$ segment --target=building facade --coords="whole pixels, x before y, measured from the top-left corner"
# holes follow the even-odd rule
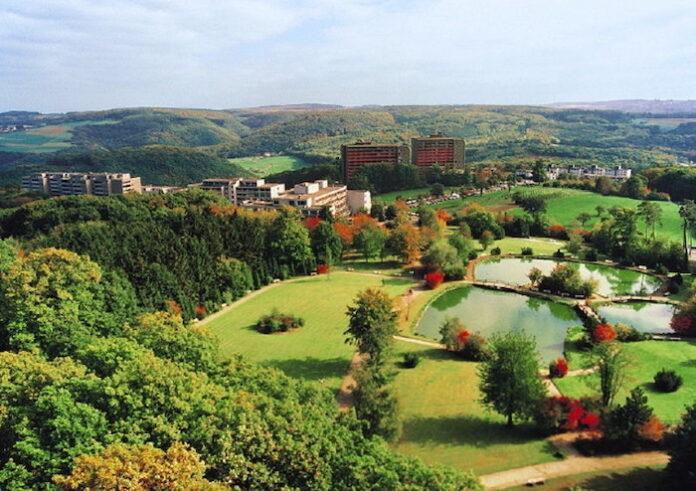
[[[410,152],[408,146],[400,144],[387,144],[364,142],[359,142],[352,144],[347,144],[341,145],[341,155],[343,170],[344,182],[348,184],[358,171],[358,170],[367,165],[376,164],[388,164],[393,165],[410,163]]]
[[[628,180],[632,175],[632,170],[617,166],[609,168],[600,167],[596,165],[592,165],[584,167],[570,165],[568,166],[549,166],[547,173],[548,177],[553,180],[558,178],[564,174],[568,175],[573,178],[580,179],[592,179],[600,177],[607,177],[618,180]]]
[[[465,164],[465,144],[463,139],[446,137],[441,134],[438,134],[427,137],[411,138],[411,163],[419,167],[432,167],[438,165],[443,166],[449,169],[463,169]]]
[[[142,187],[140,177],[132,176],[128,173],[97,173],[63,172],[57,173],[41,172],[22,177],[21,189],[47,194],[51,196],[80,195],[89,194],[100,196],[107,196],[117,194],[125,194],[130,192],[141,193]]]

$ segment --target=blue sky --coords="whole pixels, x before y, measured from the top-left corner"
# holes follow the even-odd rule
[[[696,0],[687,0],[267,0],[2,0],[0,7],[0,111],[17,109],[47,112],[145,106],[226,108],[309,102],[351,105],[376,104],[527,104],[636,98],[655,99],[696,99]]]

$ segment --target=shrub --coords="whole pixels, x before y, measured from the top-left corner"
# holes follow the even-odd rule
[[[420,357],[417,353],[404,353],[403,358],[403,367],[406,368],[414,368],[418,365],[420,361]]]
[[[442,284],[445,278],[443,274],[439,272],[432,272],[434,273],[429,273],[425,275],[425,281],[427,285],[430,289],[435,289]]]
[[[556,238],[563,239],[567,239],[568,237],[567,232],[565,226],[561,225],[553,225],[549,227],[549,236]]]
[[[478,253],[477,252],[472,250],[472,251],[469,252],[468,257],[469,260],[473,260],[477,258],[478,257]]]
[[[560,358],[556,360],[551,362],[549,366],[549,376],[552,378],[560,378],[564,377],[567,373],[569,368],[567,362],[564,358]]]
[[[265,334],[270,334],[280,332],[284,332],[304,326],[304,319],[285,314],[281,314],[275,309],[271,314],[263,316],[256,322],[256,330]]]
[[[650,337],[648,334],[642,333],[633,327],[622,323],[617,323],[614,327],[616,334],[616,339],[623,342],[634,342],[646,340]]]
[[[654,269],[655,269],[655,272],[662,275],[667,275],[669,274],[669,270],[668,269],[665,265],[661,264],[657,264]]]
[[[457,353],[463,358],[469,361],[485,361],[490,359],[490,353],[486,341],[480,334],[476,333],[471,334],[465,331],[468,334],[460,339],[460,346]]]
[[[654,376],[654,384],[657,390],[664,392],[676,392],[683,383],[683,378],[677,374],[672,370],[666,370],[664,368]]]
[[[562,259],[566,256],[565,255],[561,249],[559,249],[553,253],[553,257],[556,258]]]
[[[493,248],[492,248],[490,252],[492,256],[497,256],[501,254],[501,250],[499,246],[498,248],[497,246]]]
[[[533,255],[533,249],[530,247],[523,247],[521,250],[521,255],[525,256],[529,256]]]
[[[593,330],[593,339],[596,343],[607,342],[613,341],[618,336],[610,324],[598,324]]]
[[[595,430],[599,427],[601,420],[596,410],[594,401],[588,398],[578,399],[572,399],[566,396],[554,396],[544,399],[538,408],[535,417],[535,421],[540,428],[548,432],[568,431],[572,430],[583,429]]]
[[[679,273],[677,273],[671,277],[670,280],[676,284],[681,286],[682,285],[684,281],[683,276]]]
[[[588,249],[585,254],[585,259],[589,261],[597,261],[597,251],[594,249]]]
[[[692,321],[688,316],[679,314],[672,317],[670,324],[671,329],[676,333],[682,335],[686,335],[690,330],[692,326]]]

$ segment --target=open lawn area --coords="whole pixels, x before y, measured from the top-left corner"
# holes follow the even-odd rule
[[[236,164],[253,173],[259,177],[264,177],[268,175],[286,171],[298,169],[312,165],[299,158],[292,156],[283,155],[281,156],[259,157],[254,157],[232,158],[227,161]]]
[[[607,210],[613,206],[636,208],[642,201],[616,196],[604,196],[600,194],[579,190],[559,188],[534,187],[518,187],[511,190],[497,191],[478,196],[432,205],[435,208],[444,208],[451,212],[464,207],[473,202],[479,203],[491,211],[496,212],[505,210],[517,215],[524,212],[512,202],[512,193],[516,191],[535,194],[548,197],[548,205],[547,216],[551,224],[559,224],[567,226],[581,213],[585,212],[591,214],[592,218],[584,224],[584,228],[591,229],[598,220],[595,208],[599,205],[603,206]],[[662,225],[656,228],[657,235],[670,240],[681,241],[681,222],[678,205],[670,202],[655,202],[662,208]],[[644,232],[644,223],[639,221],[639,230]]]
[[[489,255],[491,248],[500,247],[502,254],[520,254],[523,247],[530,247],[535,255],[551,255],[559,249],[565,247],[566,242],[547,238],[530,238],[528,239],[522,238],[507,237],[497,241],[484,252]]]
[[[347,325],[346,309],[359,291],[369,287],[381,287],[384,281],[386,291],[392,296],[401,295],[413,285],[412,281],[386,278],[355,273],[332,273],[329,277],[323,276],[282,283],[269,287],[255,296],[244,299],[230,310],[209,322],[209,326],[219,339],[222,353],[230,356],[237,353],[244,355],[247,359],[280,369],[292,377],[312,381],[322,381],[323,385],[337,390],[347,370],[354,348],[344,342]],[[269,335],[258,333],[253,326],[260,317],[271,312],[275,307],[281,312],[305,318],[305,326],[292,333]]]
[[[42,126],[18,132],[4,134],[0,134],[0,151],[15,152],[29,152],[36,153],[53,152],[71,147],[72,129],[79,126],[92,125],[115,124],[117,121],[109,120],[91,121],[85,121],[66,123],[58,125]]]
[[[622,405],[630,390],[636,386],[641,386],[648,397],[650,406],[655,410],[655,414],[666,424],[678,423],[686,406],[696,403],[696,341],[643,341],[632,343],[624,343],[623,348],[630,362],[625,383],[615,402]],[[562,394],[574,397],[598,393],[598,376],[593,374],[581,377],[567,377],[554,381]],[[684,383],[680,389],[672,393],[660,393],[653,388],[653,376],[663,368],[674,370],[684,378]],[[575,356],[571,358],[571,369],[582,368],[580,358]]]
[[[661,468],[644,467],[642,468],[631,468],[612,471],[603,471],[547,480],[543,487],[544,491],[566,491],[575,487],[595,491],[657,491],[668,488],[664,487],[664,475]],[[529,488],[525,486],[509,488],[509,491],[521,491]]]
[[[399,341],[396,348],[397,360],[401,360],[404,352],[415,352],[422,356],[421,362],[416,368],[410,369],[399,368],[394,383],[398,393],[403,424],[403,436],[393,447],[399,452],[420,458],[430,464],[445,464],[461,470],[471,469],[480,474],[555,460],[553,447],[536,434],[531,426],[521,425],[512,429],[507,428],[503,417],[485,410],[479,402],[477,364],[456,359],[447,351]]]

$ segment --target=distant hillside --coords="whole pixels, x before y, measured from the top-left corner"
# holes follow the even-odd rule
[[[370,106],[347,108],[324,105],[301,104],[290,106],[276,106],[222,110],[153,108],[130,108],[61,114],[45,114],[18,112],[0,114],[0,126],[8,126],[19,121],[30,126],[27,130],[0,134],[0,184],[14,181],[8,176],[16,176],[14,168],[41,167],[54,155],[161,145],[194,148],[222,158],[252,157],[267,153],[294,156],[312,164],[330,163],[339,157],[341,144],[361,139],[382,142],[408,142],[410,138],[438,132],[466,139],[467,161],[484,165],[542,158],[557,163],[620,165],[638,169],[696,159],[696,136],[692,128],[696,118],[685,113],[676,115],[646,113],[648,106],[640,106],[640,114],[617,111],[609,106],[599,109],[520,106]],[[666,106],[670,101],[641,101]],[[684,110],[696,103],[684,102],[678,109]],[[175,175],[184,176],[187,171],[179,170]]]
[[[654,114],[696,114],[696,100],[645,100],[638,99],[634,100],[621,100],[590,102],[565,102],[549,104],[548,107],[575,109],[596,110],[613,110],[631,113]]]

